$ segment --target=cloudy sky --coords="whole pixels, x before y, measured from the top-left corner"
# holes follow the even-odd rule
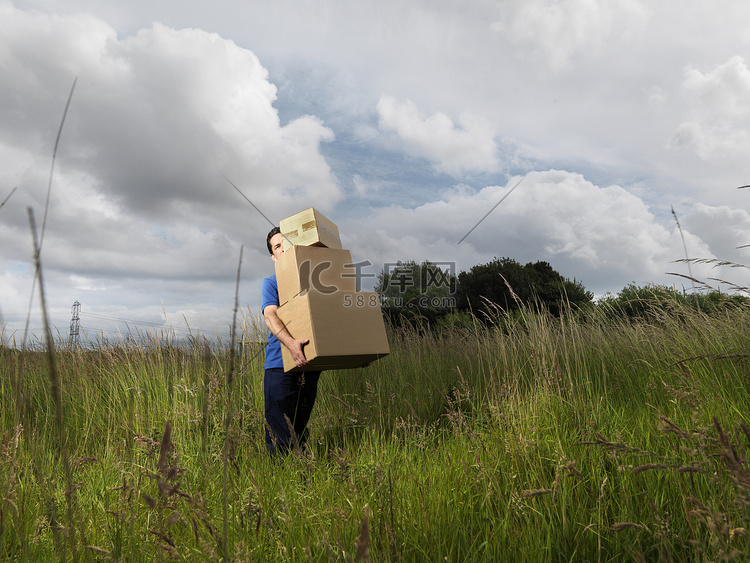
[[[236,273],[243,247],[239,303],[248,318],[258,314],[261,279],[274,271],[264,244],[270,224],[313,205],[336,223],[355,261],[369,261],[363,288],[370,289],[383,266],[400,260],[455,262],[458,272],[503,256],[525,263],[542,259],[599,296],[630,284],[662,284],[691,289],[691,282],[672,273],[689,274],[684,256],[750,264],[750,216],[750,170],[750,2],[735,0],[717,4],[706,0],[224,0],[220,1],[0,0],[0,233],[0,310],[6,338],[19,338],[32,303],[29,327],[39,335],[42,320],[33,286],[33,245],[27,209],[31,208],[41,229],[56,136],[71,88],[75,85],[57,151],[41,254],[49,316],[62,337],[68,336],[72,303],[81,302],[81,331],[112,337],[128,330],[171,330],[223,334],[231,323]],[[750,284],[747,269],[694,265],[694,277]],[[673,206],[684,232],[685,247],[671,211]],[[227,182],[229,178],[262,214]],[[507,194],[507,199],[476,225]]]

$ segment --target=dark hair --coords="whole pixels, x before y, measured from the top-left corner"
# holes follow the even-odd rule
[[[267,246],[269,253],[269,254],[273,255],[273,250],[271,244],[271,238],[277,234],[278,234],[282,233],[279,227],[275,227],[268,233],[267,238]]]

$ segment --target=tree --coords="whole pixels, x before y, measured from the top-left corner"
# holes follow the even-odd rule
[[[454,273],[455,267],[452,263],[442,266],[426,261],[420,264],[412,261],[386,265],[379,275],[375,291],[379,294],[384,312],[394,324],[400,325],[406,322],[425,322],[431,327],[438,318],[456,308],[456,295],[457,279]]]
[[[506,312],[516,310],[523,306],[541,306],[555,316],[559,316],[567,303],[576,306],[592,303],[593,294],[587,291],[580,282],[568,280],[552,268],[550,264],[542,261],[523,265],[510,258],[495,259],[487,264],[474,266],[467,272],[461,272],[458,276],[458,309],[471,309],[481,317],[488,319],[494,318],[497,307]]]
[[[708,315],[718,314],[734,308],[750,306],[750,298],[740,294],[729,294],[716,291],[686,294],[674,288],[656,285],[638,286],[632,283],[624,287],[617,295],[607,294],[597,300],[597,307],[611,318],[646,320],[652,322],[673,314],[677,311],[696,310]]]

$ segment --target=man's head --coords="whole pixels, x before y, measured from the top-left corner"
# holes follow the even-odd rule
[[[282,235],[279,227],[275,227],[267,234],[267,247],[273,261],[277,261],[284,252],[283,245],[283,235]]]

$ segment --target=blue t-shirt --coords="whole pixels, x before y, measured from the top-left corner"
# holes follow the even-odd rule
[[[266,348],[266,356],[264,369],[278,368],[283,368],[283,363],[280,342],[273,333],[269,331],[268,342]],[[263,313],[267,306],[272,305],[279,306],[279,300],[276,276],[275,274],[264,279],[262,283],[262,295],[261,312]]]

